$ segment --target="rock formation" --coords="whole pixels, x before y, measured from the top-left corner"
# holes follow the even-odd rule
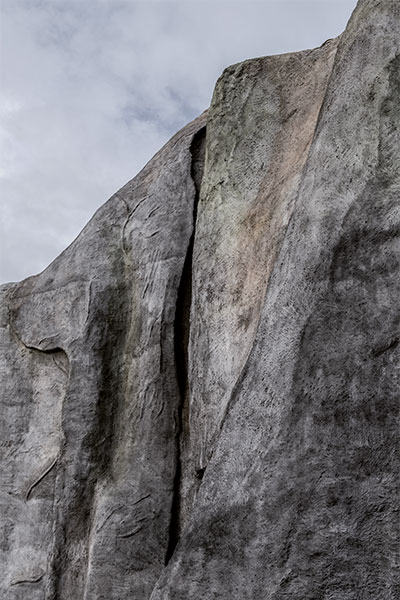
[[[140,173],[101,208],[73,244],[41,274],[0,288],[1,461],[0,482],[0,597],[9,600],[391,600],[400,599],[399,493],[400,261],[400,5],[394,0],[360,0],[344,34],[315,50],[245,61],[226,69],[218,81],[210,109],[174,136]]]

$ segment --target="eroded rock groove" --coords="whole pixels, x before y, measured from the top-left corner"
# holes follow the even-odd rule
[[[193,251],[198,205],[200,194],[201,181],[203,176],[204,166],[206,134],[205,126],[194,135],[190,149],[192,159],[191,166],[191,175],[195,188],[195,196],[193,206],[193,228],[188,247],[178,291],[174,327],[174,346],[177,378],[181,400],[177,413],[176,450],[177,454],[176,463],[176,470],[174,484],[174,494],[172,506],[168,548],[166,556],[166,564],[170,560],[180,536],[181,526],[181,486],[182,468],[181,453],[182,439],[187,431],[188,425],[187,419],[189,386],[188,373],[188,348],[190,332],[190,311],[192,295],[192,273]]]

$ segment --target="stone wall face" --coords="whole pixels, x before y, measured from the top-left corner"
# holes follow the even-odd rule
[[[0,597],[9,600],[232,600],[397,600],[400,596],[399,490],[400,272],[400,6],[391,0],[360,0],[344,34],[313,51],[250,60],[228,68],[218,80],[210,109],[178,133],[138,175],[103,205],[73,244],[40,275],[0,288]]]

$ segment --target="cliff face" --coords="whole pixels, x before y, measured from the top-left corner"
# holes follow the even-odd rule
[[[1,387],[0,437],[0,597],[9,600],[153,600],[220,599],[395,600],[400,597],[399,492],[400,210],[400,9],[397,2],[361,0],[343,36],[311,51],[251,60],[228,68],[218,80],[210,109],[176,135],[139,174],[101,208],[73,244],[40,275],[0,288],[0,365]]]

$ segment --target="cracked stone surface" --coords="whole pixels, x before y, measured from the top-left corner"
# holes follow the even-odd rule
[[[318,49],[246,61],[226,69],[218,81],[210,109],[174,136],[143,170],[100,209],[72,245],[40,275],[0,287],[0,597],[9,600],[232,600],[398,600],[400,594],[399,492],[400,282],[400,5],[390,0],[360,0],[344,34]]]

